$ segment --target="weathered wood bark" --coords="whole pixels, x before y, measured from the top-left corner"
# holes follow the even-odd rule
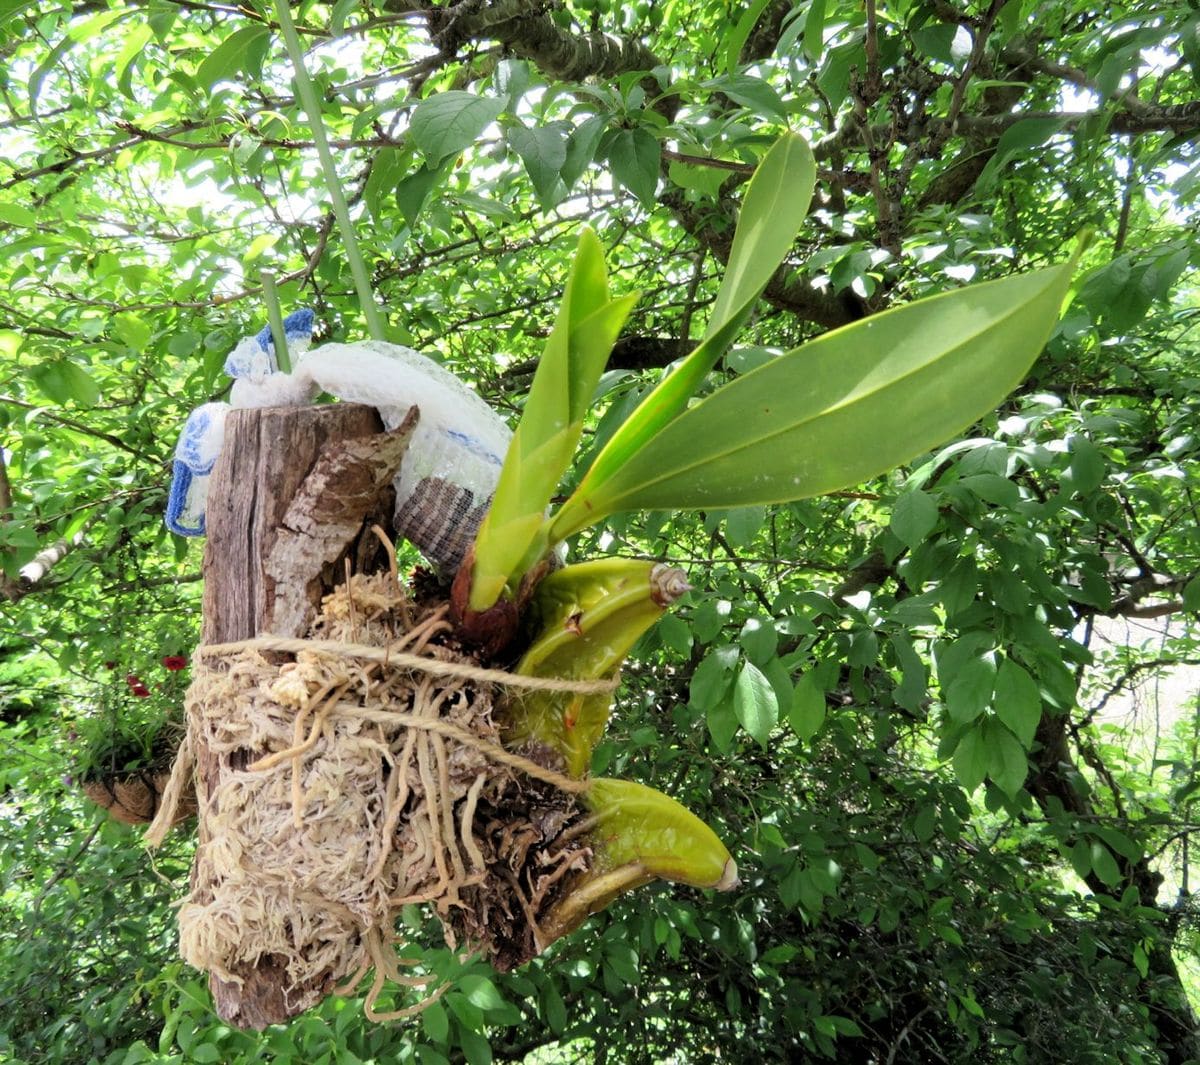
[[[393,491],[390,487],[416,423],[416,409],[398,429],[385,434],[374,408],[339,403],[332,406],[239,410],[228,415],[222,452],[212,478],[206,520],[202,640],[206,643],[234,642],[264,633],[301,637],[315,615],[321,598],[342,579],[347,558],[355,572],[370,573],[387,566],[387,554],[370,528],[377,523],[392,535]],[[236,972],[242,983],[209,977],[217,1012],[224,1020],[247,1029],[285,1021],[298,1010],[288,1003],[299,1000],[278,958],[268,955]],[[196,750],[197,770],[203,795],[212,799],[225,772],[246,766],[263,752],[248,750],[227,769],[211,751]],[[203,806],[198,830],[201,846],[210,839]]]

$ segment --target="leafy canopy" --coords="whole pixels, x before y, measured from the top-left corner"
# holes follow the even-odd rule
[[[188,410],[222,392],[224,355],[265,321],[261,275],[274,275],[284,307],[313,306],[325,339],[359,340],[368,329],[273,14],[265,4],[17,3],[0,3],[0,544],[6,599],[0,636],[0,889],[5,1011],[0,1054],[18,1062],[285,1061],[699,1060],[720,1045],[757,1060],[1180,1062],[1194,1057],[1196,719],[1185,695],[1142,715],[1124,693],[1149,690],[1198,652],[1196,234],[1199,17],[1186,2],[838,3],[460,3],[396,0],[291,7],[387,337],[433,353],[517,422],[586,225],[594,231],[613,294],[633,294],[606,371],[569,395],[581,459],[563,471],[556,507],[603,476],[611,518],[580,532],[567,504],[559,531],[581,557],[617,552],[681,564],[697,589],[641,641],[591,771],[671,792],[728,841],[747,887],[728,896],[651,889],[603,914],[540,961],[504,978],[471,965],[412,1029],[366,1027],[352,997],[269,1033],[235,1033],[214,1021],[204,984],[175,960],[169,899],[181,890],[191,844],[181,835],[153,875],[134,832],[104,821],[69,783],[100,715],[137,734],[167,659],[196,642],[201,549],[170,536],[160,523],[175,436]],[[775,411],[819,404],[827,367],[860,354],[835,328],[892,330],[921,296],[952,300],[966,282],[1049,284],[1078,232],[1096,229],[1070,306],[1015,395],[945,446],[926,443],[893,396],[855,405],[823,442],[743,412],[747,395]],[[687,480],[690,457],[728,450],[693,414],[710,403],[763,446],[859,448],[865,434],[914,434],[904,469],[795,504],[758,494],[707,500]],[[788,129],[812,145],[813,193],[781,191],[753,239],[778,242],[783,269],[752,277],[734,226],[753,204],[746,181]],[[698,368],[665,427],[630,413],[689,366]],[[651,427],[664,445],[662,466],[638,469],[628,445]],[[810,368],[779,357],[817,337]],[[737,345],[708,340],[741,315]],[[926,387],[954,380],[944,351]],[[1152,640],[1125,639],[1130,624],[1162,626]]]

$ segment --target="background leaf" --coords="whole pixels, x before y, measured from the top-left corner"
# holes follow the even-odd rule
[[[890,526],[900,541],[910,548],[916,548],[936,526],[938,514],[936,504],[931,496],[919,490],[913,490],[904,493],[898,497],[892,511]]]
[[[457,154],[476,142],[485,129],[498,118],[504,109],[504,100],[484,97],[460,90],[447,90],[421,101],[414,110],[410,120],[409,131],[414,143],[426,154],[430,167],[435,167],[449,157]]]
[[[825,720],[826,708],[825,692],[821,690],[812,674],[804,674],[797,681],[794,689],[789,717],[789,723],[796,734],[803,740],[811,739],[820,729]]]
[[[661,157],[661,146],[656,137],[644,128],[638,127],[631,129],[619,129],[612,132],[607,142],[606,155],[615,177],[623,185],[646,207],[653,207],[658,182]]]
[[[997,714],[1001,721],[1009,727],[1027,750],[1031,747],[1042,712],[1041,694],[1036,682],[1024,668],[1010,659],[1005,659],[1000,665],[996,675],[994,703]]]
[[[760,669],[750,662],[745,662],[735,681],[734,690],[734,707],[740,724],[763,748],[767,749],[769,736],[778,720],[778,703],[773,687]]]

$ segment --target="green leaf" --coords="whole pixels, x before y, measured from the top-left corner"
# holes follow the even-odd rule
[[[1188,611],[1195,612],[1200,611],[1200,575],[1190,580],[1183,589],[1182,594],[1182,599],[1185,607]]]
[[[41,365],[32,371],[33,380],[41,391],[55,403],[62,404],[72,401],[82,407],[93,407],[100,399],[100,390],[93,378],[87,372],[70,360],[60,359]]]
[[[935,805],[927,804],[920,808],[913,822],[913,832],[918,841],[924,843],[929,841],[933,836],[936,829],[937,809]]]
[[[113,333],[134,352],[140,352],[145,349],[152,335],[151,327],[143,318],[131,313],[123,313],[115,316],[112,320]]]
[[[967,723],[978,717],[991,702],[996,675],[996,665],[991,656],[973,658],[962,667],[948,684],[944,693],[947,710],[952,720],[961,723]]]
[[[551,980],[548,979],[540,993],[541,1012],[544,1019],[552,1032],[559,1034],[565,1031],[568,1021],[568,1017],[565,1005],[561,996]]]
[[[401,180],[396,187],[396,201],[409,227],[414,226],[432,190],[439,185],[453,166],[453,158],[440,166],[427,166],[419,169]]]
[[[655,202],[661,157],[661,145],[657,138],[646,129],[638,127],[633,129],[620,129],[612,132],[608,142],[606,155],[614,176],[620,184],[626,188],[647,208],[653,207]]]
[[[728,34],[724,42],[725,52],[724,66],[727,73],[733,73],[739,65],[742,49],[770,0],[753,0],[740,17],[732,33]]]
[[[435,1042],[444,1043],[449,1035],[449,1019],[445,1009],[440,1002],[432,1002],[421,1013],[421,1022],[426,1035]]]
[[[683,188],[696,191],[709,198],[715,197],[724,183],[730,176],[729,172],[721,168],[703,165],[711,157],[698,155],[688,152],[680,152],[698,161],[694,164],[675,160],[669,164],[668,173],[671,181]]]
[[[7,224],[19,227],[33,229],[37,228],[37,219],[34,213],[24,206],[12,202],[8,203],[0,203],[0,223]]]
[[[1034,679],[1022,666],[1010,659],[1005,659],[1001,664],[996,676],[994,702],[994,708],[999,718],[1017,737],[1025,749],[1030,749],[1041,717],[1042,705],[1039,687]]]
[[[1077,494],[1084,496],[1091,494],[1102,482],[1107,474],[1108,464],[1102,452],[1089,440],[1081,434],[1075,434],[1070,441],[1071,460],[1070,467],[1072,484]]]
[[[827,709],[824,691],[819,687],[812,673],[801,675],[794,688],[791,708],[788,719],[793,731],[803,740],[811,739],[820,729],[825,720]]]
[[[815,61],[819,59],[824,49],[823,33],[825,24],[826,10],[826,0],[811,0],[804,28],[804,51],[811,60]]]
[[[490,979],[478,974],[466,974],[458,984],[458,989],[476,1006],[485,1011],[499,1009],[504,1007],[505,1001]]]
[[[1142,943],[1136,943],[1132,953],[1132,962],[1141,977],[1144,978],[1148,975],[1149,969],[1149,957]]]
[[[932,449],[995,407],[1022,378],[1052,330],[1071,274],[1070,264],[969,287],[913,303],[834,331],[733,381],[681,414],[655,436],[652,446],[619,447],[623,461],[602,484],[591,485],[591,472],[579,489],[590,509],[585,520],[570,500],[556,523],[556,537],[622,510],[708,508],[788,501],[851,487]]]
[[[982,727],[978,725],[966,732],[958,744],[953,755],[952,763],[955,774],[961,785],[969,794],[975,791],[982,782],[988,770],[989,762],[989,754]]]
[[[1090,849],[1091,866],[1097,877],[1108,886],[1115,886],[1121,881],[1121,875],[1119,867],[1112,853],[1103,843],[1093,840]]]
[[[948,616],[952,618],[961,611],[967,608],[974,600],[978,587],[978,571],[973,558],[965,557],[957,560],[949,569],[938,588],[938,596],[945,607]]]
[[[861,1038],[864,1034],[859,1025],[849,1018],[835,1015],[830,1015],[822,1018],[833,1028],[837,1035],[855,1038]]]
[[[526,128],[517,124],[507,131],[506,138],[509,144],[521,159],[528,173],[543,207],[550,207],[566,194],[566,186],[562,183],[561,172],[567,157],[567,141],[565,127],[561,124],[555,124]]]
[[[606,116],[597,115],[589,118],[580,123],[569,136],[566,147],[566,158],[561,170],[561,177],[568,191],[572,188],[589,164],[593,162],[596,152],[606,128],[608,120]]]
[[[787,134],[778,139],[757,167],[744,197],[727,266],[706,331],[706,337],[721,331],[728,322],[742,322],[791,248],[807,214],[815,181],[815,161],[807,141],[796,134]]]
[[[920,712],[928,690],[928,671],[924,662],[915,650],[907,637],[902,634],[897,634],[890,640],[902,673],[902,681],[895,689],[894,697],[898,705],[914,713]]]
[[[724,755],[728,755],[732,749],[732,740],[738,729],[739,724],[732,700],[724,697],[720,702],[708,709],[706,713],[706,721],[710,735],[719,752]]]
[[[1138,843],[1121,832],[1106,825],[1096,825],[1092,829],[1095,835],[1099,836],[1113,852],[1124,857],[1131,862],[1138,862],[1143,856],[1143,848]]]
[[[892,511],[890,526],[893,533],[910,549],[915,548],[926,539],[937,523],[938,517],[938,506],[930,495],[919,490],[909,490],[898,497]]]
[[[1079,838],[1073,845],[1069,855],[1072,867],[1079,878],[1085,880],[1092,873],[1091,852],[1091,842],[1084,838]]]
[[[492,1065],[493,1055],[489,1042],[485,1035],[473,1031],[465,1027],[461,1027],[458,1032],[458,1039],[468,1065]]]
[[[949,65],[955,65],[952,46],[958,27],[952,23],[931,23],[913,31],[911,37],[918,50],[927,56]]]
[[[411,153],[393,148],[382,148],[377,151],[364,192],[364,201],[370,214],[377,224],[382,224],[386,219],[391,209],[385,198],[392,193],[402,178],[411,161]]]
[[[774,658],[778,643],[778,634],[771,619],[752,617],[745,622],[739,636],[739,643],[749,660],[755,664],[764,667],[766,663]]]
[[[701,710],[706,710],[716,707],[724,698],[730,686],[731,663],[737,663],[737,649],[730,647],[711,649],[700,662],[693,672],[689,688],[689,698],[692,705]]]
[[[657,630],[660,639],[664,647],[669,649],[682,658],[690,654],[693,641],[692,631],[685,621],[675,615],[667,613],[658,621]]]
[[[254,71],[256,65],[261,66],[262,59],[269,41],[269,30],[263,25],[252,25],[233,32],[212,50],[196,70],[195,79],[200,86],[210,91],[217,82],[233,80],[242,71]]]
[[[774,119],[781,124],[787,122],[787,110],[779,96],[767,81],[760,78],[744,74],[732,74],[705,84],[710,87],[749,109],[754,114]]]
[[[409,132],[415,144],[425,153],[431,167],[435,167],[449,157],[455,156],[476,141],[489,124],[495,121],[504,110],[504,100],[478,96],[472,93],[459,90],[449,90],[423,100],[415,109],[410,119]]]
[[[28,8],[36,7],[40,0],[0,0],[0,25],[4,22]]]
[[[556,516],[552,529],[552,539],[558,541],[612,512],[596,513],[593,497],[603,492],[608,482],[617,477],[631,456],[647,454],[647,444],[679,413],[735,337],[773,273],[790,248],[807,212],[815,179],[815,163],[807,142],[795,135],[785,135],[774,144],[760,164],[747,188],[725,275],[702,343],[664,380],[643,401],[612,436],[597,457],[577,490]]]
[[[760,669],[750,662],[745,662],[734,684],[734,709],[740,724],[763,748],[767,749],[769,736],[778,721],[778,704],[774,690],[770,682]]]
[[[995,151],[980,174],[975,186],[976,193],[982,194],[991,189],[1010,158],[1041,146],[1064,126],[1066,119],[1054,117],[1033,117],[1017,121],[1002,133],[997,143]]]
[[[603,369],[623,322],[637,299],[637,293],[610,301],[602,246],[592,230],[583,230],[556,322],[540,359],[523,415],[510,444],[490,507],[477,533],[470,603],[473,610],[487,609],[543,555],[547,547],[544,513],[562,475],[571,461]]]
[[[998,787],[1011,797],[1017,793],[1024,783],[1028,772],[1028,766],[1025,749],[1009,729],[995,719],[984,722],[989,750],[988,774]]]

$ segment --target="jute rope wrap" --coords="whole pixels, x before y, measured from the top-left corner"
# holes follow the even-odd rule
[[[288,1001],[299,1012],[341,983],[348,992],[374,967],[366,1013],[379,1020],[404,1015],[437,997],[388,1015],[374,1008],[386,976],[408,986],[424,987],[434,977],[400,973],[393,932],[397,911],[407,903],[432,902],[451,946],[527,956],[541,948],[536,913],[591,858],[587,847],[577,843],[546,851],[537,831],[555,833],[576,816],[574,798],[586,785],[539,761],[505,749],[492,711],[504,688],[595,692],[614,689],[617,680],[590,682],[531,679],[480,667],[436,644],[449,628],[441,608],[414,623],[393,574],[355,577],[328,597],[307,639],[262,638],[198,648],[185,705],[188,730],[158,815],[146,836],[152,846],[162,841],[188,780],[195,776],[200,812],[200,835],[191,891],[179,912],[181,954],[190,964],[234,983],[265,957],[286,968]],[[540,811],[516,822],[496,815],[515,806]],[[205,795],[205,780],[219,782]]]

